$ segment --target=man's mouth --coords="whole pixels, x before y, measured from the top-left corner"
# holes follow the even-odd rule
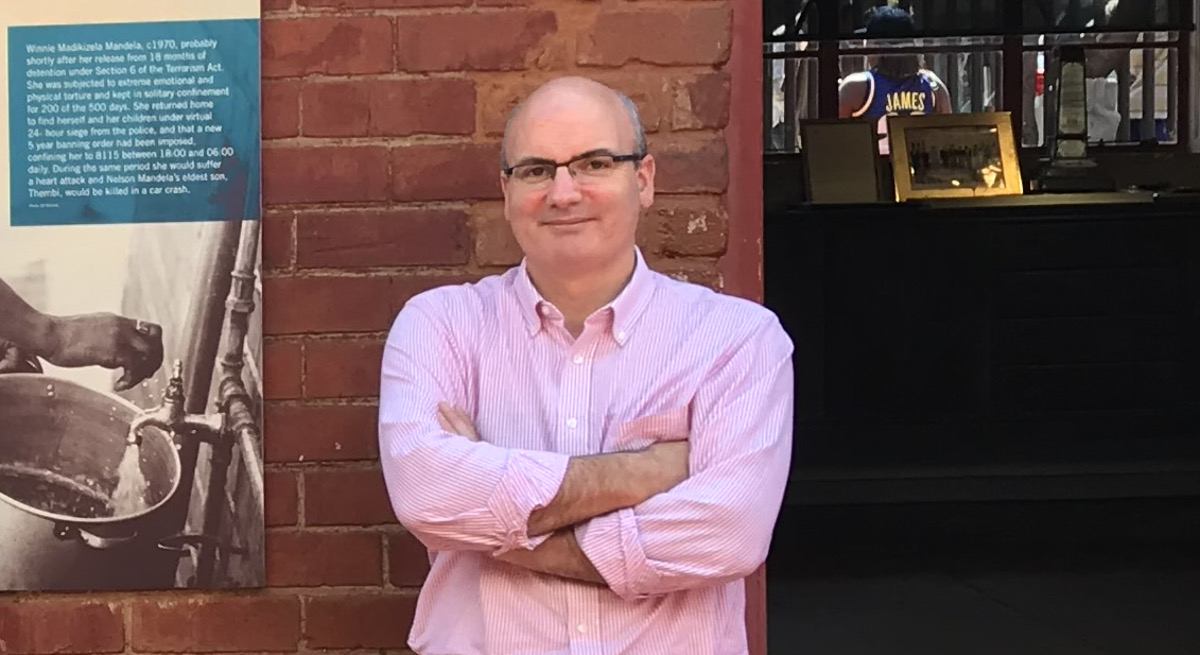
[[[591,218],[582,217],[578,218],[574,218],[546,221],[542,222],[544,226],[557,227],[561,227],[577,225],[594,220]]]

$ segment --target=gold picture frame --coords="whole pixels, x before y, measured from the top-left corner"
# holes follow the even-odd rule
[[[909,116],[892,116],[887,118],[896,196],[900,202],[912,199],[956,198],[1022,195],[1024,190],[1010,112],[986,112],[982,113]]]

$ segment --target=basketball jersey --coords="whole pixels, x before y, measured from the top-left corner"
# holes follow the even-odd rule
[[[897,80],[871,70],[866,72],[868,87],[867,99],[862,108],[853,114],[854,117],[864,117],[877,121],[881,154],[888,154],[887,116],[901,116],[920,115],[934,113],[935,103],[934,85],[938,78],[930,71],[922,70],[913,75]]]

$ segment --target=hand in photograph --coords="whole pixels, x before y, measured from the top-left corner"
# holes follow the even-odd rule
[[[160,367],[163,359],[162,328],[156,324],[107,313],[98,313],[59,317],[47,315],[32,308],[5,283],[0,279],[0,373],[30,369],[22,365],[31,361],[30,355],[40,356],[56,366],[75,367],[97,365],[112,369],[123,368],[123,374],[113,386],[116,391],[126,390],[154,374]]]
[[[108,368],[123,367],[123,374],[113,386],[116,391],[126,390],[154,374],[160,367],[163,359],[162,332],[160,325],[106,313],[97,313],[55,318],[53,332],[55,336],[53,350],[44,355],[47,360],[58,366],[69,367],[99,365]]]
[[[2,339],[0,339],[0,373],[13,373],[38,372],[38,367],[34,364],[30,353],[19,347],[16,343]]]

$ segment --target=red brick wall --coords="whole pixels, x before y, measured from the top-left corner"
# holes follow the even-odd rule
[[[653,267],[698,282],[754,295],[758,255],[753,214],[730,228],[728,205],[753,209],[761,195],[757,174],[731,181],[728,172],[759,161],[729,162],[729,134],[756,135],[755,129],[727,130],[732,112],[739,121],[760,119],[741,99],[731,108],[730,87],[755,89],[750,79],[732,80],[733,0],[666,0],[649,4],[628,0],[263,0],[264,150],[264,296],[268,590],[242,592],[75,595],[9,594],[0,599],[0,653],[313,652],[402,653],[419,586],[427,568],[424,552],[391,516],[377,462],[375,415],[379,357],[389,323],[407,298],[420,290],[502,271],[520,257],[502,217],[497,175],[497,145],[508,106],[541,81],[568,71],[590,75],[625,91],[640,105],[660,171],[658,203],[645,217],[640,241]],[[744,57],[757,57],[756,44],[741,44]],[[750,58],[736,70],[749,72],[762,65]],[[757,40],[757,19],[740,18]],[[758,3],[737,1],[740,10],[758,12]],[[731,270],[752,271],[738,279],[721,280]],[[759,153],[758,142],[734,147]],[[738,251],[726,253],[732,231]]]

